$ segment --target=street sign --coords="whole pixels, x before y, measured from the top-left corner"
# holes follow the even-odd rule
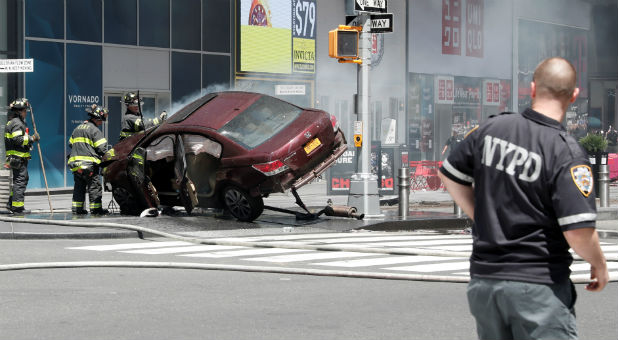
[[[30,59],[0,59],[0,73],[26,72],[33,72],[34,67],[34,63],[32,58]]]
[[[387,11],[387,0],[355,0],[355,11],[364,11],[369,12],[386,13]]]
[[[387,13],[383,14],[370,14],[370,24],[371,26],[370,33],[380,33],[393,32],[393,13]],[[346,25],[353,26],[362,26],[363,22],[360,22],[360,16],[346,16]]]
[[[385,14],[371,14],[370,16],[371,24],[371,28],[370,33],[378,33],[393,32],[393,13],[387,13]]]

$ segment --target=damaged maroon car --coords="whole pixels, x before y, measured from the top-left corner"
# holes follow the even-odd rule
[[[183,206],[189,214],[196,207],[226,209],[240,221],[252,221],[262,214],[264,207],[263,196],[292,189],[296,197],[296,190],[322,174],[347,148],[345,138],[334,116],[318,109],[304,109],[268,95],[246,92],[220,92],[209,94],[191,103],[177,112],[161,125],[126,139],[115,145],[103,158],[105,188],[112,193],[123,214],[137,215],[145,209],[163,206]]]

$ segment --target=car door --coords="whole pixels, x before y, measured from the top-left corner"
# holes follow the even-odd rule
[[[187,164],[186,155],[183,138],[180,134],[176,138],[174,145],[174,168],[176,184],[180,187],[180,200],[188,214],[197,206],[199,202],[195,186],[191,180],[187,175]]]

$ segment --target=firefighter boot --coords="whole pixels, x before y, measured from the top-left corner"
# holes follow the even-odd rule
[[[91,209],[91,214],[96,215],[105,215],[109,214],[109,211],[106,209],[101,208]]]
[[[88,213],[87,210],[86,210],[82,208],[74,208],[76,207],[72,208],[72,214],[75,215],[84,215]]]

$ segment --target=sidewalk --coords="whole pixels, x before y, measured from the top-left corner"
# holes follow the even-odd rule
[[[470,224],[467,219],[458,218],[454,213],[453,201],[447,191],[439,190],[437,191],[420,191],[412,192],[409,199],[410,207],[408,219],[402,220],[398,215],[397,196],[381,197],[381,210],[385,217],[361,221],[333,218],[330,224],[338,222],[339,228],[398,231],[423,229],[428,230],[463,229]],[[26,207],[33,212],[22,218],[33,220],[51,219],[65,221],[103,222],[112,223],[136,223],[143,225],[150,223],[134,217],[121,218],[105,216],[97,218],[89,215],[82,217],[74,217],[70,212],[72,197],[72,188],[50,189],[50,196],[54,214],[50,216],[50,201],[45,190],[28,190],[26,198]],[[77,227],[0,221],[0,238],[113,238],[136,237],[138,232],[108,228]],[[325,206],[330,198],[333,205],[347,205],[347,195],[326,195],[326,180],[309,184],[298,190],[299,195],[307,206],[313,211],[317,211]],[[602,237],[618,237],[618,186],[610,186],[610,208],[598,208],[597,229]],[[274,194],[264,200],[264,205],[300,211],[291,192]],[[270,221],[280,214],[266,209],[258,221]],[[103,204],[105,208],[112,199],[111,193],[103,192]],[[18,217],[0,213],[0,217]]]

